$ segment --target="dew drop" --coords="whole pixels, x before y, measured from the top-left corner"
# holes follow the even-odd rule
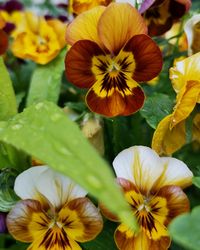
[[[98,189],[102,188],[102,185],[100,181],[99,182],[99,178],[98,180],[97,177],[92,175],[88,175],[90,176],[87,176],[87,179],[90,184],[94,187]]]
[[[35,105],[35,109],[37,110],[41,109],[44,105],[45,104],[41,102]]]
[[[54,114],[49,118],[54,122],[55,122],[59,120],[62,116],[60,114],[56,113]]]
[[[20,124],[16,124],[11,127],[13,130],[18,130],[23,126]]]

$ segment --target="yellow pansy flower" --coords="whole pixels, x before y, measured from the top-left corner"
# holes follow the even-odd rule
[[[57,249],[62,250],[81,250],[81,248],[76,241],[81,242],[92,240],[101,230],[103,225],[101,216],[97,209],[89,199],[85,197],[87,192],[68,178],[52,170],[46,166],[40,166],[36,167],[33,167],[23,172],[16,179],[14,189],[16,193],[22,200],[17,203],[9,213],[7,216],[7,226],[10,234],[16,239],[23,242],[31,243],[27,250],[53,250]]]
[[[15,31],[13,44],[11,48],[14,55],[17,57],[24,59],[30,59],[40,64],[46,64],[56,57],[59,53],[61,49],[65,46],[65,36],[66,26],[67,25],[56,19],[46,21],[44,17],[37,16],[30,12],[26,12],[24,15],[24,19],[17,27]]]
[[[159,157],[156,152],[149,148],[144,146],[134,146],[120,152],[114,160],[113,165],[117,178],[119,184],[124,192],[125,197],[132,209],[133,213],[136,217],[139,225],[139,232],[135,232],[131,230],[124,224],[120,224],[117,228],[114,235],[116,244],[119,250],[151,250],[158,249],[167,250],[170,245],[170,238],[167,227],[171,220],[178,215],[187,212],[189,209],[189,201],[186,195],[181,189],[191,185],[193,174],[185,164],[179,160],[169,157]],[[106,217],[114,221],[119,220],[102,205],[102,211]]]

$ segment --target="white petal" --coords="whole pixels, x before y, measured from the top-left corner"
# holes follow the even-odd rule
[[[157,188],[161,188],[163,186],[170,185],[174,185],[179,186],[182,188],[184,188],[192,184],[192,180],[193,174],[189,169],[186,164],[179,160],[171,157],[161,157],[161,160],[165,170],[163,173],[163,174],[162,178],[160,178]]]
[[[185,31],[188,43],[188,54],[189,56],[192,55],[192,48],[191,48],[193,41],[193,29],[194,25],[198,23],[200,20],[200,14],[196,14],[198,15],[191,16],[193,17],[191,18],[185,23],[184,30]]]
[[[144,146],[134,146],[124,150],[120,153],[117,156],[114,160],[113,164],[117,177],[121,177],[131,181],[132,182],[138,187],[140,191],[147,192],[149,192],[154,184],[158,179],[161,175],[163,171],[163,166],[161,163],[160,157],[156,154],[156,152],[149,148]]]
[[[77,198],[86,196],[87,192],[69,178],[52,170],[51,168],[48,168],[47,171],[43,172],[38,180],[37,185],[37,190],[55,207],[59,207],[61,206],[68,201]]]
[[[36,199],[38,196],[38,192],[36,188],[36,184],[40,175],[48,169],[48,167],[46,166],[38,166],[36,167],[32,167],[26,170],[19,175],[17,177],[15,181],[14,188],[15,191],[18,196],[22,199]]]

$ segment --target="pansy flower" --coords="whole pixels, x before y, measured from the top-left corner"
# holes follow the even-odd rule
[[[149,81],[158,75],[162,67],[162,58],[160,50],[156,44],[150,37],[146,35],[147,29],[143,19],[136,9],[129,4],[123,3],[112,3],[107,7],[99,6],[81,14],[67,27],[67,41],[72,47],[68,52],[66,58],[66,73],[68,80],[78,87],[83,88],[89,88],[86,98],[87,104],[92,111],[108,117],[112,117],[120,115],[129,115],[137,111],[143,106],[144,100],[144,94],[138,82]]]
[[[200,14],[196,14],[186,21],[188,22],[185,23],[184,30],[187,37],[188,45],[188,55],[191,55],[195,53],[200,52],[200,38],[199,40],[200,34]]]
[[[76,14],[79,14],[85,11],[93,8],[99,5],[107,6],[108,4],[112,2],[112,0],[69,0],[69,6],[70,12],[72,12]]]
[[[22,200],[17,203],[9,213],[7,217],[7,224],[9,232],[15,239],[24,242],[32,242],[28,249],[31,250],[53,250],[57,249],[62,250],[81,250],[81,248],[76,241],[83,242],[91,240],[95,238],[102,228],[102,219],[98,210],[89,199],[84,196],[88,193],[68,178],[60,174],[55,172],[46,166],[40,166],[36,167],[33,167],[20,174],[16,179],[14,189],[17,194]]]
[[[6,33],[4,32],[3,28],[4,28],[6,23],[5,22],[3,18],[2,18],[0,14],[0,56],[5,53],[6,49],[7,51],[8,43],[8,37]]]
[[[60,51],[66,44],[65,39],[66,24],[56,19],[46,20],[43,16],[38,16],[30,12],[25,12],[23,18],[22,16],[21,22],[17,22],[16,27],[13,44],[12,45],[12,51],[15,56],[22,59],[30,59],[34,61],[39,64],[46,64],[52,60],[58,55]]]
[[[140,9],[140,11],[143,15],[145,19],[148,26],[148,34],[151,36],[156,36],[164,34],[167,31],[171,28],[174,22],[175,21],[179,20],[189,9],[191,5],[191,1],[189,0],[148,0],[144,1]]]
[[[186,142],[186,120],[190,115],[194,109],[198,102],[200,104],[200,52],[181,61],[176,62],[175,66],[170,69],[170,78],[172,82],[172,85],[177,94],[176,100],[176,104],[174,108],[173,113],[165,117],[158,125],[154,133],[152,143],[152,148],[159,154],[164,154],[169,155],[173,153],[182,147]],[[195,130],[196,132],[197,126],[195,124],[199,124],[199,117],[194,118],[194,122]],[[193,139],[197,138],[195,136]]]
[[[131,230],[124,224],[120,224],[117,228],[114,236],[117,247],[121,250],[157,250],[155,249],[164,250],[169,249],[170,243],[170,239],[167,227],[171,220],[178,215],[189,211],[189,201],[186,194],[181,190],[192,183],[192,173],[184,163],[174,158],[166,157],[160,157],[150,148],[142,146],[134,146],[120,152],[114,160],[113,165],[117,178],[119,184],[122,188],[126,199],[132,209],[133,213],[136,217],[139,225],[139,232],[135,232]],[[103,207],[102,211],[106,217],[112,220],[117,220],[108,210]]]

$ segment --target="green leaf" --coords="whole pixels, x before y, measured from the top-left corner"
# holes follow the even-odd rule
[[[173,220],[169,227],[170,232],[172,237],[174,241],[187,249],[195,250],[199,250],[200,248],[200,206],[198,206],[194,208],[190,214],[185,214],[180,216]]]
[[[196,187],[200,188],[200,177],[193,177],[193,183]]]
[[[0,58],[0,120],[7,120],[11,117],[17,113],[17,107],[16,100],[12,84],[7,70],[4,64],[3,58],[1,56]]]
[[[51,101],[55,103],[57,103],[60,91],[62,76],[64,68],[64,57],[66,53],[66,50],[63,50],[53,61],[46,65],[38,65],[34,72],[31,80],[30,87],[27,99],[27,106],[30,106],[31,104],[39,102],[45,100]]]
[[[159,93],[156,93],[146,99],[144,106],[140,111],[141,115],[145,118],[147,122],[151,127],[155,129],[160,121],[166,116],[171,113],[173,106],[173,102],[168,95],[163,94]]]
[[[2,169],[0,172],[0,211],[4,212],[8,212],[16,203],[18,199],[13,190],[14,181],[17,175],[17,173],[15,170],[8,168],[6,169]]]
[[[31,106],[21,113],[14,117],[6,123],[0,123],[0,140],[10,144],[34,156],[47,164],[56,170],[65,174],[73,179],[108,207],[112,212],[116,213],[123,222],[132,228],[136,229],[136,222],[134,217],[118,186],[116,184],[112,172],[106,163],[84,137],[77,125],[68,118],[61,109],[54,104],[46,101]]]

